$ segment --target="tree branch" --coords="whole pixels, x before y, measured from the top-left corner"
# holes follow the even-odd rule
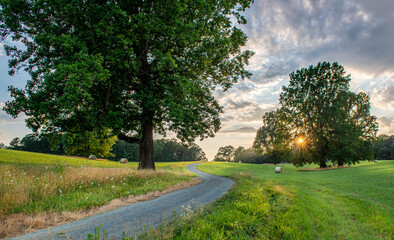
[[[140,144],[142,143],[142,139],[135,137],[128,136],[122,133],[119,133],[118,135],[118,139],[122,140],[128,143],[135,143]]]

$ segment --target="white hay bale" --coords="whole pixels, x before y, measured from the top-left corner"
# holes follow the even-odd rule
[[[125,164],[129,163],[128,162],[128,159],[126,158],[121,158],[120,161],[120,163]]]
[[[275,167],[275,173],[282,173],[282,167]]]
[[[97,157],[95,155],[91,155],[87,158],[90,160],[97,160]]]

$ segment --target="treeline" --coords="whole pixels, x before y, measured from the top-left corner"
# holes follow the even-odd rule
[[[384,134],[379,136],[377,141],[372,145],[372,148],[374,152],[374,159],[385,160],[394,160],[394,135],[386,135]]]
[[[51,136],[33,134],[28,134],[21,139],[17,137],[12,140],[7,148],[4,143],[0,143],[0,148],[5,148],[13,150],[17,150],[60,155],[71,155],[87,157],[91,154],[114,161],[118,161],[122,158],[126,158],[130,161],[139,162],[139,145],[129,143],[101,133],[101,138],[95,133],[90,132],[83,134],[64,134],[61,139],[51,139]],[[204,151],[197,144],[183,144],[174,139],[159,139],[154,141],[154,156],[157,161],[162,162],[191,161],[206,161],[207,159]]]
[[[250,163],[270,163],[270,159],[266,158],[266,156],[262,155],[257,155],[255,151],[251,148],[245,149],[245,148],[241,146],[237,148],[232,147],[234,146],[229,145],[228,146],[220,147],[217,154],[215,155],[214,160],[215,161],[235,162]]]
[[[228,146],[220,147],[217,154],[215,156],[214,161],[236,162],[249,163],[254,163],[259,164],[268,163],[277,164],[283,162],[291,162],[291,156],[287,154],[280,151],[268,151],[262,152],[260,148],[245,148],[241,146],[237,148],[235,148],[229,144]],[[372,144],[371,148],[374,153],[374,159],[381,160],[394,160],[394,135],[387,135],[383,134],[378,136],[376,141]]]
[[[207,159],[204,151],[197,145],[193,143],[193,144],[186,145],[181,143],[175,139],[159,139],[154,141],[154,157],[155,161],[162,162],[192,161],[206,161]],[[139,153],[139,144],[131,144],[124,141],[118,139],[113,147],[112,151],[115,155],[111,160],[119,161],[123,157],[127,158],[129,161],[133,161],[138,162],[140,158]]]

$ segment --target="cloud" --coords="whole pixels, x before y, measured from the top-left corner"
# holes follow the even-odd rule
[[[2,102],[0,102],[0,124],[6,123],[8,122],[12,122],[14,119],[3,110],[3,107],[6,105]]]
[[[227,99],[227,103],[226,105],[225,103],[226,109],[231,110],[235,110],[244,108],[250,106],[254,105],[254,103],[247,101],[242,101],[237,103],[231,100],[232,99]]]
[[[378,3],[368,0],[322,0],[318,1],[304,0],[295,1],[281,0],[272,1],[262,0],[254,3],[247,13],[248,24],[242,27],[250,38],[247,46],[256,52],[256,58],[251,60],[251,67],[254,72],[264,68],[266,76],[273,76],[287,71],[275,70],[275,64],[288,63],[291,71],[296,70],[291,68],[300,66],[307,66],[311,64],[315,64],[319,61],[337,61],[343,65],[356,68],[362,71],[377,74],[387,71],[393,71],[394,51],[392,44],[394,37],[394,16],[391,11],[394,7],[394,1],[385,0]],[[285,64],[283,69],[287,68]]]
[[[10,142],[11,138],[9,134],[9,133],[2,129],[0,129],[0,143],[8,144]]]
[[[268,61],[262,62],[258,65],[259,69],[252,71],[253,75],[250,80],[256,83],[262,84],[280,81],[283,76],[287,76],[292,72],[299,68],[299,64],[293,59],[281,59],[277,57],[271,57]]]
[[[384,134],[393,135],[394,133],[394,129],[390,126],[393,126],[394,118],[390,118],[383,116],[378,118],[379,128],[379,132],[380,134]]]
[[[228,98],[225,104],[224,103],[225,112],[226,113],[222,114],[221,120],[225,123],[237,121],[239,122],[243,122],[246,124],[253,121],[260,121],[265,112],[270,111],[276,109],[276,104],[259,104],[255,102],[249,101],[242,101],[236,102]]]
[[[390,109],[394,109],[394,84],[390,84],[379,88],[374,89],[373,93],[371,96],[371,101],[374,105],[375,106],[380,108],[389,110]]]
[[[5,124],[15,124],[24,123],[25,118],[26,120],[26,115],[22,113],[20,116],[14,119],[11,115],[7,114],[3,109],[3,108],[5,105],[5,103],[4,102],[0,102],[0,125]]]
[[[256,133],[257,129],[253,127],[239,127],[241,128],[233,129],[227,129],[220,132],[224,133]]]

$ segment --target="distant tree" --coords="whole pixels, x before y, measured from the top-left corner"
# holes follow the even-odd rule
[[[215,161],[232,161],[233,159],[234,150],[235,150],[233,146],[229,145],[228,146],[222,147],[220,147],[217,154],[215,155],[214,160]]]
[[[37,1],[21,0],[16,3],[9,1],[0,1],[0,29],[3,39],[9,36],[17,44],[4,47],[9,57],[10,75],[23,67],[31,76],[25,89],[10,88],[12,101],[7,102],[5,110],[14,117],[23,112],[28,116],[27,125],[34,130],[69,132],[76,126],[82,128],[77,134],[98,131],[103,127],[110,127],[118,138],[130,143],[137,143],[140,147],[140,168],[154,168],[153,132],[174,131],[182,141],[192,142],[197,138],[212,137],[219,130],[222,108],[212,94],[218,86],[227,91],[239,78],[246,78],[251,75],[245,68],[253,52],[241,50],[246,43],[248,36],[233,23],[247,24],[241,13],[250,6],[253,0],[177,1],[68,1]]]
[[[19,137],[17,137],[15,138],[10,141],[8,149],[15,150],[21,150],[21,141]]]
[[[386,160],[393,160],[394,158],[394,135],[392,135],[388,136],[388,135],[383,134],[379,136],[378,135],[377,141],[372,145],[372,149],[374,152],[374,157],[375,159]]]
[[[51,148],[50,142],[49,141],[47,137],[41,135],[41,136],[36,133],[31,133],[22,138],[21,143],[21,150],[26,151],[44,153],[54,153],[54,152]]]
[[[262,157],[258,157],[255,152],[252,148],[247,148],[249,149],[244,149],[238,156],[236,161],[240,161],[244,163],[262,163],[261,158]]]
[[[104,157],[102,158],[110,157],[114,157],[113,153],[111,153],[112,147],[115,143],[118,137],[113,136],[110,129],[104,129],[100,132],[92,131],[86,131],[82,133],[79,132],[75,133],[67,132],[65,135],[65,152],[70,155],[87,156],[93,154],[99,157]]]
[[[262,118],[263,120],[263,126],[258,129],[253,145],[253,148],[257,156],[265,155],[265,161],[277,164],[277,163],[287,161],[291,151],[290,144],[290,135],[289,131],[284,123],[280,118],[280,113],[277,109],[276,111],[266,112]]]
[[[6,148],[4,143],[0,143],[0,149],[5,149]]]
[[[307,68],[303,68],[290,74],[290,82],[287,87],[283,87],[283,91],[280,95],[281,112],[283,113],[285,123],[291,130],[293,142],[300,136],[304,136],[308,149],[312,157],[297,159],[297,165],[301,165],[312,162],[318,164],[323,168],[327,166],[327,161],[332,160],[336,161],[340,164],[357,162],[361,158],[367,158],[368,152],[366,150],[376,135],[377,127],[376,116],[371,116],[369,110],[370,106],[368,97],[363,93],[355,94],[349,91],[350,76],[346,74],[343,67],[336,63],[332,64],[325,62]],[[355,139],[358,139],[357,143],[353,144]],[[344,157],[343,154],[349,154]]]
[[[242,154],[245,150],[245,148],[241,146],[240,146],[234,150],[234,162],[238,162],[242,160],[240,158]]]
[[[127,158],[129,162],[130,161],[135,162],[139,162],[140,158],[139,157],[139,148],[138,144],[134,144],[128,143],[122,140],[118,139],[114,145],[112,147],[113,150],[110,152],[112,152],[114,156],[109,158],[115,161],[119,161],[122,158]]]
[[[193,143],[186,145],[188,150],[185,155],[185,160],[188,161],[207,161],[207,158],[205,153],[197,144]]]
[[[155,149],[155,158],[157,161],[164,162],[190,161],[202,161],[206,160],[205,154],[201,148],[197,144],[192,144],[186,145],[181,143],[175,139],[159,139],[154,141]]]

